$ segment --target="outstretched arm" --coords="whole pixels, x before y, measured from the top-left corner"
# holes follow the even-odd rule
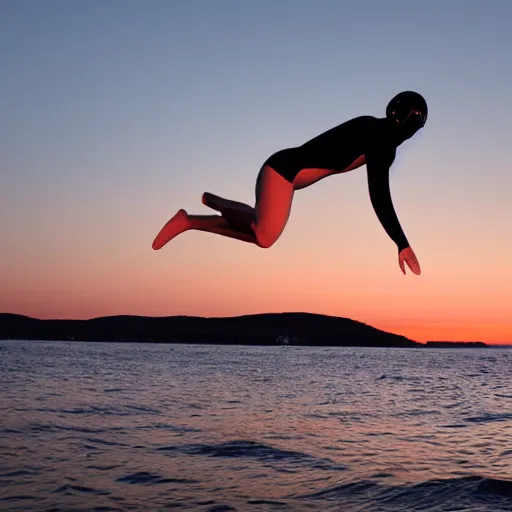
[[[395,243],[400,251],[410,246],[402,229],[394,208],[391,197],[389,181],[389,170],[394,158],[394,153],[387,155],[367,155],[366,164],[367,162],[368,184],[371,203],[378,218],[386,232]]]
[[[405,261],[414,273],[419,274],[420,270],[419,264],[405,235],[399,221],[392,202],[389,181],[389,169],[394,160],[395,151],[388,153],[376,153],[367,155],[366,159],[370,199],[375,212],[381,224],[387,233],[397,246],[399,253],[399,264],[402,271],[405,275],[404,261]]]

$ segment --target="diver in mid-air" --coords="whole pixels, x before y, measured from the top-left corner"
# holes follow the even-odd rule
[[[376,214],[384,229],[397,246],[399,265],[405,275],[405,262],[415,274],[420,274],[419,263],[400,225],[391,200],[389,181],[389,170],[395,158],[397,147],[425,126],[428,113],[427,103],[421,95],[412,91],[404,91],[392,98],[386,107],[386,117],[361,116],[354,118],[319,135],[301,146],[280,150],[269,157],[262,166],[256,180],[256,199],[254,207],[205,192],[202,198],[202,203],[218,211],[222,215],[190,215],[182,208],[164,225],[152,244],[153,249],[158,250],[179,234],[189,230],[198,230],[217,234],[251,243],[263,248],[271,247],[281,235],[287,223],[295,190],[303,189],[330,175],[348,172],[366,164],[370,198]]]

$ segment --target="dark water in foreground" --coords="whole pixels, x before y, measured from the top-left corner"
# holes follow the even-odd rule
[[[98,510],[288,511],[512,511],[512,350],[256,347],[26,342],[0,342],[0,511],[52,511]]]

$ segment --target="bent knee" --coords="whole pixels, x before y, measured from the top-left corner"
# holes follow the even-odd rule
[[[276,235],[271,233],[268,231],[262,229],[257,226],[253,226],[253,230],[255,237],[256,241],[256,245],[257,245],[261,248],[268,248],[272,246],[276,242],[279,237],[280,233]]]
[[[274,240],[256,237],[256,245],[261,248],[269,248],[274,244],[276,240]]]

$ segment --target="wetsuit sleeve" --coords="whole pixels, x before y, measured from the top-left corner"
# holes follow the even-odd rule
[[[394,208],[391,197],[389,181],[389,171],[395,157],[394,153],[389,155],[379,152],[366,155],[366,159],[370,199],[375,212],[379,220],[386,232],[395,243],[400,251],[410,246],[402,229]]]

